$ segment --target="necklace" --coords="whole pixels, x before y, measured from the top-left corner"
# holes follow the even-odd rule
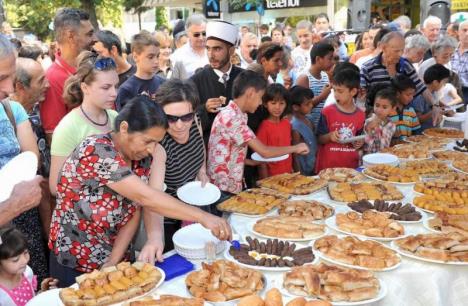
[[[80,105],[80,109],[85,117],[92,123],[97,126],[107,126],[109,118],[108,114],[106,113],[108,112],[105,112],[106,116],[106,120],[103,124],[99,123],[96,122],[89,117],[84,110],[82,106],[83,105]]]

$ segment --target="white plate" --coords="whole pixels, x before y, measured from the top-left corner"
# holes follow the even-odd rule
[[[254,226],[257,221],[254,221],[247,224],[247,230],[253,234],[259,237],[261,237],[267,239],[276,239],[293,242],[305,242],[315,240],[320,238],[328,234],[328,231],[326,226],[324,226],[324,232],[321,234],[314,237],[308,238],[296,238],[278,237],[270,236],[262,234],[254,230],[253,226]],[[309,222],[312,223],[314,222]]]
[[[429,231],[433,233],[438,233],[440,234],[444,232],[437,230],[430,227],[429,222],[431,220],[435,218],[433,217],[431,218],[429,218],[423,221],[423,227]]]
[[[252,160],[258,161],[261,162],[276,162],[280,161],[285,160],[289,157],[289,154],[282,155],[277,157],[269,158],[264,158],[259,154],[256,152],[254,152],[251,156]]]
[[[345,231],[340,229],[336,224],[336,216],[332,216],[334,217],[328,218],[325,222],[325,224],[330,228],[341,233],[357,237],[364,239],[369,239],[384,242],[392,241],[406,237],[409,234],[405,234],[401,236],[395,237],[389,238],[391,237],[377,237],[367,236],[350,232]],[[407,231],[406,228],[405,231]]]
[[[28,181],[34,179],[37,173],[38,161],[37,156],[33,153],[28,151],[20,154],[16,156],[12,159],[0,169],[0,202],[7,200],[10,196],[13,189],[15,185],[23,181]]]
[[[395,155],[387,153],[372,153],[374,154],[370,154],[364,155],[363,159],[363,163],[368,166],[371,165],[389,164],[390,165],[398,165],[399,161],[399,158]]]
[[[233,257],[229,254],[229,249],[228,247],[224,253],[224,258],[237,264],[243,267],[261,271],[276,272],[282,272],[291,270],[294,267],[274,267],[256,266],[245,264],[238,261]],[[318,263],[319,259],[320,258],[314,254],[314,261],[310,262],[304,264],[314,264]],[[310,247],[312,246],[308,246],[306,247]],[[299,248],[297,249],[301,249],[303,248]]]
[[[193,205],[200,206],[204,206],[212,204],[216,202],[221,197],[221,193],[218,187],[210,183],[206,183],[205,187],[201,187],[201,181],[193,181],[195,182],[190,182],[181,187],[177,191],[177,197],[184,202]]]
[[[204,250],[206,242],[213,242],[217,244],[221,242],[211,233],[211,231],[205,228],[199,223],[195,223],[181,228],[173,235],[172,239],[174,243],[181,247],[185,249],[194,250]]]
[[[60,288],[55,288],[57,289],[52,289],[44,292],[37,295],[26,304],[28,306],[62,306],[63,304],[60,299],[59,296]]]
[[[342,301],[338,302],[329,302],[333,305],[340,306],[353,306],[357,305],[370,304],[374,302],[376,302],[382,299],[386,296],[387,292],[387,288],[385,283],[380,279],[379,278],[380,289],[378,295],[374,298],[360,301],[352,302],[346,302]],[[287,289],[282,286],[279,289],[282,294],[285,295],[292,297],[301,297],[301,296],[290,293]],[[305,297],[308,298],[314,298],[312,297]]]
[[[391,267],[386,268],[382,269],[373,269],[360,266],[343,263],[335,259],[333,259],[327,256],[321,252],[315,249],[314,250],[314,254],[315,254],[323,260],[336,265],[345,267],[350,268],[354,268],[354,269],[370,271],[377,272],[384,272],[394,270],[400,266],[402,262],[401,256],[397,253],[396,255],[400,260],[397,264]],[[383,245],[384,247],[389,248]]]
[[[232,212],[233,216],[234,215],[245,217],[254,218],[260,218],[268,216],[277,215],[277,213],[278,209],[275,207],[268,212],[264,214],[246,214],[244,213]]]
[[[387,181],[376,178],[368,174],[367,173],[366,169],[365,168],[362,172],[363,175],[373,180],[381,182],[393,184],[400,185],[413,185],[417,183],[418,182],[399,182]]]
[[[400,254],[404,256],[422,261],[433,263],[449,265],[467,266],[468,262],[458,262],[450,261],[446,262],[438,260],[431,259],[418,256],[414,254],[401,249],[396,245],[395,241],[392,241],[390,245],[391,247],[392,248]]]

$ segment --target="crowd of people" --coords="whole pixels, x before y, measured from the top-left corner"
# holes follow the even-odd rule
[[[323,169],[335,167],[359,168],[363,154],[374,153],[439,124],[442,116],[453,116],[455,107],[468,103],[468,21],[446,25],[433,15],[422,22],[419,30],[413,29],[409,17],[401,16],[392,22],[375,24],[356,36],[356,50],[349,58],[343,34],[331,31],[327,14],[319,14],[314,21],[302,20],[294,28],[288,25],[262,26],[259,37],[247,26],[239,28],[225,21],[207,21],[202,15],[194,14],[176,25],[172,33],[142,31],[134,36],[129,51],[123,46],[119,37],[110,31],[94,29],[85,11],[67,8],[58,11],[53,22],[55,39],[48,56],[36,45],[3,34],[0,38],[0,169],[21,152],[30,151],[37,155],[40,165],[35,180],[17,183],[8,199],[0,204],[0,305],[23,305],[34,296],[37,275],[41,290],[72,285],[78,275],[128,259],[133,260],[137,249],[139,261],[161,261],[163,252],[172,249],[172,235],[185,224],[199,222],[221,240],[231,239],[231,229],[214,204],[200,209],[177,200],[177,188],[195,180],[216,185],[221,191],[221,201],[254,185],[258,179],[284,173],[300,172],[305,175],[314,175]],[[267,159],[288,154],[288,158],[275,162],[261,162],[250,158],[253,151]],[[366,135],[351,142],[345,140],[359,135]],[[442,35],[442,27],[451,29]]]

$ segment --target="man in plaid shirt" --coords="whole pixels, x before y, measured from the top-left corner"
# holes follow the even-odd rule
[[[468,102],[468,21],[465,21],[460,24],[458,34],[459,32],[459,46],[453,55],[451,61],[451,66],[453,70],[457,73],[460,78],[462,84],[462,88],[464,103],[467,104]]]

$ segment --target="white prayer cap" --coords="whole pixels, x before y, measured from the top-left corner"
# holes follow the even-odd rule
[[[236,44],[238,37],[238,30],[236,26],[228,22],[224,21],[209,21],[206,26],[207,39],[215,39],[220,40],[234,46]]]

